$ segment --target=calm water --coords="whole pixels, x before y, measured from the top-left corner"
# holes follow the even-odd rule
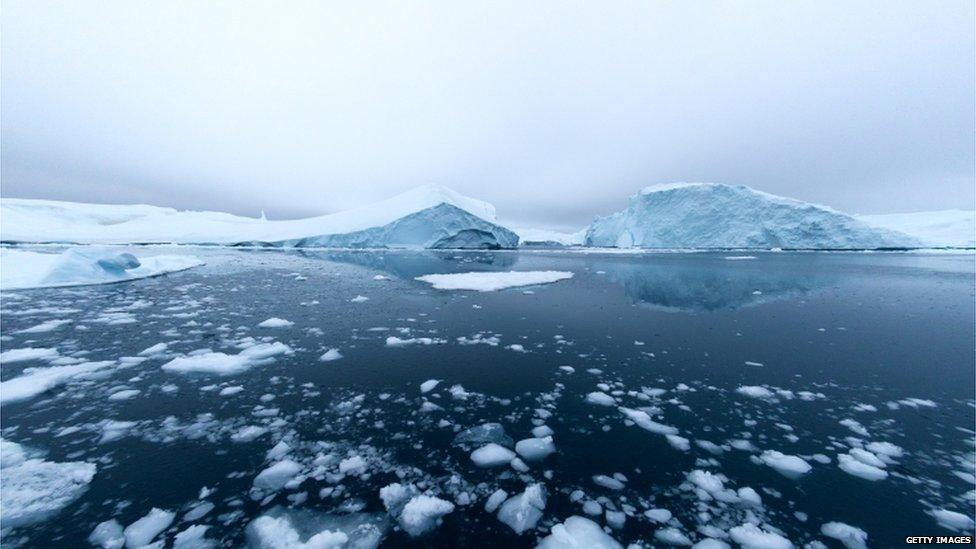
[[[209,265],[190,271],[126,284],[4,293],[2,300],[4,349],[56,347],[61,356],[117,361],[94,378],[74,379],[31,399],[2,406],[3,438],[46,453],[46,460],[95,462],[98,471],[84,494],[51,520],[5,533],[4,542],[35,547],[79,547],[97,523],[113,518],[127,526],[155,507],[178,513],[167,538],[190,525],[182,516],[203,499],[215,508],[192,523],[211,526],[206,536],[225,546],[243,545],[248,523],[273,509],[307,528],[371,522],[383,530],[385,546],[532,546],[556,523],[595,508],[626,513],[624,526],[611,532],[620,543],[653,543],[658,525],[642,514],[650,508],[668,509],[674,526],[694,541],[752,519],[778,531],[798,545],[817,539],[839,547],[820,534],[820,524],[836,520],[864,529],[870,546],[897,546],[905,536],[962,533],[941,527],[929,512],[943,508],[972,516],[974,450],[974,260],[973,255],[758,253],[750,260],[727,260],[728,253],[670,254],[319,252],[189,250]],[[521,473],[509,467],[479,469],[453,440],[460,429],[497,421],[514,440],[530,437],[532,428],[544,424],[553,429],[556,452]],[[410,483],[457,506],[430,535],[412,539],[388,517],[378,491],[392,482]],[[487,293],[438,291],[412,278],[425,274],[485,270],[562,270],[576,275],[559,283]],[[230,376],[180,374],[160,369],[170,359],[202,348],[237,354],[250,338],[284,343],[294,351]],[[519,535],[483,508],[488,496],[500,487],[513,496],[533,482],[545,485],[547,504],[537,527]],[[905,451],[885,464],[887,478],[872,482],[838,468],[838,455],[871,442],[891,442]],[[270,464],[265,454],[282,439],[307,478],[278,492],[253,490],[254,477]],[[718,502],[694,490],[687,476],[695,469],[723,474],[726,488],[752,487],[762,497],[761,507]],[[688,447],[629,423],[615,406],[645,409],[655,421],[676,428]],[[788,478],[758,460],[765,449],[802,457],[813,469],[799,478]],[[5,382],[44,361],[5,363],[0,374]],[[386,346],[389,336],[445,340],[431,345]],[[591,477],[618,473],[627,477],[619,491],[596,484]],[[73,321],[47,332],[17,333],[52,318]],[[363,457],[366,469],[338,474],[341,459]],[[616,406],[588,404],[584,397],[597,390],[613,396]],[[125,360],[160,342],[169,349],[142,361]],[[290,320],[290,328],[256,327],[270,316]],[[760,399],[736,391],[745,386],[763,386],[770,395]],[[248,425],[264,429],[253,441],[233,436]],[[135,398],[109,401],[108,396],[131,388],[141,391]],[[458,338],[497,338],[497,344],[460,344]],[[323,363],[318,357],[333,347],[343,358]],[[443,380],[429,393],[420,393],[421,382]]]

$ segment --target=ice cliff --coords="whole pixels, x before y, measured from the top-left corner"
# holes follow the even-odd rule
[[[595,219],[587,231],[584,244],[588,246],[658,248],[868,249],[917,246],[921,243],[910,236],[886,229],[873,227],[850,216],[826,207],[764,193],[745,186],[707,183],[678,183],[647,187],[634,196],[625,210]]]

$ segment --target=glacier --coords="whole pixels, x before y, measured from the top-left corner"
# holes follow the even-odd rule
[[[632,197],[627,209],[594,220],[587,230],[584,242],[586,246],[629,248],[667,248],[842,249],[868,249],[918,247],[923,244],[917,239],[892,230],[877,228],[830,208],[761,192],[745,186],[714,183],[677,183],[646,187]]]
[[[386,200],[346,211],[304,219],[272,221],[207,211],[186,211],[143,205],[102,205],[26,199],[0,199],[0,231],[4,242],[95,244],[182,244],[285,247],[387,248],[464,248],[485,249],[516,248],[519,236],[495,222],[495,209],[491,204],[463,196],[445,187],[429,185],[416,188]]]
[[[976,211],[968,210],[941,210],[904,213],[869,215],[861,215],[856,218],[872,226],[898,231],[915,237],[928,246],[943,247],[972,248],[976,247]]]

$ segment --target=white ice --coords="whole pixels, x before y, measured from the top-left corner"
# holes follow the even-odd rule
[[[274,357],[285,354],[293,354],[291,348],[279,342],[257,344],[243,350],[237,354],[230,355],[222,352],[207,352],[177,357],[164,364],[161,369],[168,371],[182,373],[193,373],[214,374],[223,376],[237,374],[255,366],[266,364],[273,362]]]
[[[61,253],[42,253],[4,248],[0,248],[0,288],[5,290],[101,284],[129,281],[188,269],[204,264],[193,256],[177,255],[136,256],[115,249],[98,247],[83,248],[77,246]]]
[[[509,271],[507,272],[474,272],[447,274],[433,274],[416,277],[417,280],[429,283],[436,289],[445,290],[468,290],[484,292],[501,290],[507,288],[551,283],[573,277],[573,272],[555,271]]]
[[[2,471],[0,478],[0,521],[5,529],[29,525],[48,519],[81,496],[96,473],[96,464],[82,462],[53,462],[30,456],[28,451],[17,443],[0,439],[0,467]]]

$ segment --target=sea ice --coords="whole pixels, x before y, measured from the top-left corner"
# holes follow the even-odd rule
[[[622,549],[622,545],[603,531],[598,524],[587,518],[575,515],[568,518],[562,523],[553,526],[548,536],[542,539],[536,549]]]
[[[867,542],[868,534],[862,529],[840,522],[829,522],[822,525],[820,530],[823,535],[840,541],[847,549],[867,549]]]
[[[253,481],[254,487],[269,491],[277,491],[281,489],[298,474],[302,470],[302,466],[293,460],[282,460],[268,467],[259,473]]]
[[[15,250],[6,248],[0,249],[0,261],[4,265],[0,275],[0,287],[4,290],[101,284],[134,280],[187,269],[201,265],[201,261],[191,256],[160,255],[137,258],[133,255],[108,248],[96,247],[78,247],[57,254]]]
[[[778,472],[789,478],[797,478],[809,472],[812,468],[809,463],[797,456],[784,454],[778,451],[772,450],[766,450],[757,458],[761,461]]]
[[[454,504],[439,498],[426,495],[415,495],[407,502],[399,516],[398,521],[402,528],[409,534],[414,537],[422,535],[434,529],[439,523],[441,517],[452,512],[455,508]]]
[[[847,473],[867,480],[876,481],[885,479],[888,475],[887,471],[875,466],[867,464],[848,454],[838,454],[838,467]]]
[[[574,273],[559,271],[511,271],[507,272],[476,272],[445,274],[433,274],[416,277],[416,280],[430,283],[435,289],[446,290],[471,290],[485,292],[520,286],[544,284],[571,278]]]
[[[732,540],[741,545],[743,549],[793,549],[794,545],[789,540],[774,532],[764,530],[751,523],[747,523],[740,526],[733,527],[729,531]]]
[[[532,484],[521,493],[510,498],[503,503],[498,513],[499,520],[509,526],[518,534],[535,527],[541,517],[546,505],[545,488],[540,484]]]
[[[280,342],[260,343],[243,350],[234,356],[221,352],[208,352],[177,357],[164,364],[161,369],[168,371],[182,373],[197,373],[212,374],[224,376],[237,374],[254,366],[266,364],[273,362],[273,357],[280,355],[293,353],[290,347]]]
[[[69,365],[32,368],[25,369],[22,375],[0,382],[0,405],[29,399],[73,379],[86,377],[104,368],[113,365],[114,361],[101,361]]]
[[[556,451],[552,436],[548,436],[541,438],[529,438],[518,441],[515,445],[516,452],[524,459],[528,461],[539,461],[544,459],[549,455]]]
[[[495,443],[490,443],[473,451],[470,456],[471,459],[477,466],[487,468],[506,465],[515,457],[515,453],[508,449]]]
[[[258,327],[267,328],[284,328],[289,327],[294,325],[294,322],[283,319],[276,317],[271,317],[257,324]]]
[[[169,527],[173,522],[175,518],[174,512],[153,508],[148,513],[125,528],[124,532],[124,536],[127,548],[131,549],[143,547],[147,545],[158,535]]]
[[[29,525],[48,519],[82,495],[96,473],[96,464],[82,462],[55,462],[29,457],[28,453],[20,444],[0,439],[0,466],[2,470],[0,477],[0,499],[4,503],[0,507],[0,521],[5,529]]]

